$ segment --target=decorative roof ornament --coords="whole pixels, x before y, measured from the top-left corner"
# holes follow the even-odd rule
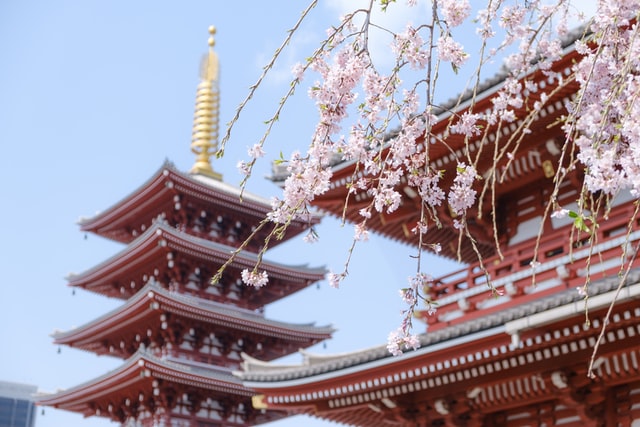
[[[196,156],[196,161],[189,173],[202,174],[221,181],[223,176],[212,169],[210,158],[216,154],[218,150],[219,108],[219,89],[218,85],[219,67],[218,57],[213,48],[215,44],[214,37],[216,30],[214,26],[210,26],[208,43],[209,47],[208,53],[203,59],[201,66],[201,80],[197,88],[196,101],[192,137],[191,150]]]

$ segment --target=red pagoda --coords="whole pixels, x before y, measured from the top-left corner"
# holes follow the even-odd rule
[[[539,69],[526,76],[538,89],[516,113],[518,120],[509,127],[489,130],[487,153],[493,151],[497,131],[507,136],[522,124],[532,104],[543,96],[550,98],[529,127],[531,131],[520,143],[519,151],[505,168],[504,182],[497,186],[495,219],[502,255],[497,254],[489,202],[485,214],[467,216],[483,260],[483,270],[471,245],[462,244],[461,257],[468,267],[435,280],[427,293],[438,305],[436,314],[417,313],[428,325],[428,331],[420,336],[420,348],[395,357],[383,346],[330,357],[304,353],[304,363],[294,366],[265,365],[247,356],[241,373],[245,386],[257,390],[256,407],[307,414],[351,426],[381,427],[482,426],[640,426],[640,261],[629,257],[632,267],[620,289],[623,247],[637,246],[640,236],[639,220],[629,223],[637,207],[629,196],[614,203],[607,219],[591,234],[575,240],[570,219],[553,219],[543,216],[554,187],[555,168],[559,167],[564,134],[559,124],[578,85],[568,80],[560,84]],[[388,238],[414,245],[416,237],[410,231],[420,219],[420,201],[405,183],[397,187],[405,199],[396,212],[371,218],[367,225]],[[446,138],[447,144],[430,144],[429,156],[449,180],[455,176],[456,151],[464,148],[463,136],[443,134],[453,113],[442,113],[432,131],[436,138]],[[357,170],[351,162],[335,165],[331,190],[314,202],[319,209],[341,218],[349,185]],[[458,234],[447,206],[441,206],[442,227],[430,235],[434,242],[442,242],[442,255],[456,259]],[[560,206],[575,206],[583,182],[580,169],[573,169],[556,196]],[[463,103],[456,107],[458,113],[488,110],[502,81],[495,81],[485,86],[473,105]],[[349,200],[345,217],[355,223],[362,220],[358,211],[372,202],[365,193]],[[579,55],[569,46],[562,59],[552,69],[567,77]],[[490,167],[491,159],[479,159],[477,170],[481,175]],[[589,277],[588,300],[577,292]],[[487,284],[487,277],[502,296],[494,297]],[[606,313],[612,300],[617,299],[609,318]],[[467,146],[478,149],[480,138]],[[604,323],[604,333],[592,359]],[[593,375],[588,375],[591,359]]]
[[[192,149],[198,158],[190,173],[181,173],[168,161],[144,184],[128,196],[95,217],[81,221],[81,229],[125,244],[124,249],[94,268],[69,278],[69,286],[123,300],[123,305],[83,326],[54,335],[54,343],[123,359],[121,367],[81,385],[41,398],[38,404],[109,419],[127,426],[243,426],[260,424],[287,416],[286,411],[255,409],[251,401],[254,392],[243,385],[232,373],[240,368],[243,353],[265,360],[273,360],[329,338],[334,329],[306,324],[293,324],[266,319],[264,315],[265,305],[305,288],[325,277],[324,269],[262,261],[261,268],[268,272],[271,285],[260,289],[242,285],[241,272],[255,266],[266,234],[253,231],[270,210],[270,203],[266,200],[238,189],[223,182],[222,177],[211,168],[210,158],[217,151],[218,111],[218,65],[211,28],[209,48],[197,94]],[[211,279],[219,267],[227,262],[230,253],[254,233],[254,237],[226,268],[218,283],[211,286]],[[297,221],[286,238],[299,234],[320,218],[313,217],[308,221]]]

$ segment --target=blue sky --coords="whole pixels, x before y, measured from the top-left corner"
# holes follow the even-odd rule
[[[229,2],[27,1],[10,0],[0,3],[0,151],[0,180],[4,183],[0,213],[1,270],[0,337],[3,348],[0,358],[0,379],[37,385],[45,393],[77,385],[117,367],[122,361],[63,347],[59,354],[49,335],[56,329],[65,330],[84,324],[121,303],[80,290],[73,295],[64,278],[71,272],[82,272],[122,249],[120,245],[80,232],[76,222],[81,216],[90,216],[118,201],[149,178],[168,159],[185,172],[195,162],[190,150],[190,137],[200,58],[207,51],[207,27],[212,24],[217,27],[216,47],[221,63],[221,124],[228,122],[271,55],[298,18],[304,4],[292,6],[287,2]],[[415,268],[410,258],[412,249],[375,238],[356,251],[349,278],[338,291],[323,282],[267,308],[267,317],[293,322],[331,324],[338,328],[334,339],[310,350],[321,353],[345,352],[385,343],[388,332],[399,326],[401,302],[396,292]],[[224,157],[213,164],[228,183],[237,184],[241,179],[235,168],[237,161],[246,157],[246,149],[261,137],[265,120],[287,88],[290,65],[310,54],[327,26],[338,17],[339,2],[323,2],[285,55],[283,64],[276,69],[239,121]],[[313,246],[296,239],[268,253],[269,260],[341,269],[352,234],[351,227],[341,228],[335,220],[327,219],[319,229],[321,241]],[[276,158],[279,152],[305,148],[316,118],[312,103],[301,90],[294,104],[287,107],[267,146],[267,158]],[[93,417],[85,419],[75,414],[46,408],[43,416],[38,410],[37,427],[68,425],[106,426],[115,424]],[[249,184],[249,190],[267,197],[278,193],[278,188],[263,177],[269,173],[269,163],[264,163]],[[298,419],[276,422],[274,426],[301,425]],[[325,425],[329,423],[306,420],[303,425]]]
[[[79,290],[73,295],[64,278],[69,272],[82,272],[117,252],[122,246],[79,231],[76,221],[108,207],[138,187],[168,159],[185,172],[195,161],[189,147],[200,58],[206,51],[209,24],[217,27],[216,48],[221,64],[221,124],[228,122],[269,59],[296,21],[305,3],[241,1],[146,2],[79,0],[6,0],[0,3],[0,179],[3,185],[0,215],[0,269],[3,273],[0,302],[0,380],[32,384],[47,392],[80,384],[117,367],[122,361],[64,347],[59,354],[49,335],[56,329],[65,330],[84,324],[121,303]],[[301,323],[333,324],[338,330],[333,339],[310,350],[319,353],[347,352],[385,343],[388,333],[399,325],[402,305],[397,291],[414,272],[413,249],[375,237],[357,248],[347,281],[336,291],[324,282],[267,307],[267,317]],[[263,123],[275,110],[277,101],[287,92],[290,65],[311,53],[331,22],[335,22],[345,2],[327,0],[321,3],[283,57],[283,61],[260,90],[236,126],[224,157],[213,165],[231,185],[241,181],[234,165],[246,156],[246,149],[262,137]],[[342,270],[353,231],[328,217],[319,228],[320,242],[310,246],[298,238],[267,253],[268,260]],[[266,147],[268,160],[307,146],[316,116],[312,103],[300,89],[294,102],[286,108]],[[110,422],[46,408],[44,416],[38,411],[37,426],[112,426]],[[262,177],[269,173],[270,164],[263,161],[247,189],[266,197],[279,193],[277,186]],[[327,422],[294,419],[272,423],[273,427],[331,425]],[[444,274],[455,267],[452,263],[432,258],[425,271]],[[387,21],[403,22],[407,15],[386,16]],[[458,94],[455,86],[450,86],[445,98]],[[375,50],[385,41],[373,40]]]

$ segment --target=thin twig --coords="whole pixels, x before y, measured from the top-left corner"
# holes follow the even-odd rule
[[[640,241],[636,246],[631,256],[628,258],[626,267],[624,270],[624,274],[621,275],[619,281],[618,286],[610,303],[605,317],[603,318],[601,330],[593,349],[588,368],[587,375],[590,378],[595,378],[594,370],[594,366],[599,347],[601,344],[608,326],[613,309],[623,287],[627,284],[627,280],[633,264],[640,250]],[[632,218],[635,218],[638,212],[638,205]],[[623,257],[627,252],[623,251]]]
[[[313,0],[309,5],[302,13],[299,19],[296,23],[293,28],[288,31],[288,35],[280,46],[276,50],[270,61],[263,69],[262,73],[255,84],[251,86],[249,92],[246,97],[237,108],[234,116],[231,121],[227,124],[227,128],[224,136],[220,144],[218,152],[218,157],[221,157],[224,153],[225,146],[230,137],[232,129],[239,118],[240,114],[244,109],[247,104],[252,98],[255,92],[262,82],[268,73],[273,67],[277,59],[283,50],[289,43],[295,33],[311,10],[317,5],[317,0]]]

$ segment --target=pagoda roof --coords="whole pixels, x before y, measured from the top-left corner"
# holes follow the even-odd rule
[[[156,331],[162,327],[161,314],[166,313],[186,319],[196,321],[198,326],[204,330],[207,335],[218,327],[241,334],[240,336],[257,335],[257,340],[268,338],[284,342],[284,347],[291,347],[290,352],[302,348],[307,347],[330,337],[334,330],[331,326],[318,327],[313,324],[293,324],[264,318],[264,316],[253,311],[166,290],[152,281],[123,305],[84,325],[65,332],[57,332],[53,334],[55,343],[70,346],[99,354],[107,354],[124,357],[131,356],[125,349],[118,346],[111,350],[105,343],[113,343],[126,342],[128,347],[136,335],[145,337],[149,329]],[[283,355],[281,351],[272,350],[265,344],[259,353],[270,360]]]
[[[420,348],[414,351],[409,351],[400,357],[392,356],[385,344],[378,346],[352,352],[332,355],[314,355],[304,352],[304,363],[297,365],[282,365],[258,361],[248,357],[243,365],[243,371],[238,374],[251,387],[269,388],[271,382],[275,388],[283,387],[287,382],[312,382],[330,377],[341,377],[345,370],[365,371],[380,365],[403,364],[406,358],[420,358],[439,349],[450,349],[460,342],[474,341],[490,335],[508,333],[507,324],[534,327],[533,319],[544,318],[546,312],[564,307],[565,316],[569,316],[584,313],[584,298],[573,288],[560,293],[518,306],[487,315],[479,319],[454,325],[420,335]],[[619,284],[617,277],[592,282],[589,286],[589,310],[592,311],[607,305]],[[619,301],[636,299],[640,297],[640,269],[636,269],[629,277],[628,282],[635,284],[620,294]]]
[[[115,411],[121,407],[116,403],[126,400],[136,402],[153,397],[159,381],[173,385],[181,385],[191,390],[196,389],[205,392],[208,397],[214,399],[218,397],[237,396],[247,398],[254,394],[227,370],[211,366],[180,363],[157,357],[142,349],[135,354],[119,367],[103,375],[85,383],[48,395],[43,395],[38,398],[37,404],[76,412],[89,416],[95,415],[108,416],[113,420],[122,422],[126,417],[119,416]],[[117,406],[113,408],[114,413],[110,414],[107,408],[112,405]]]
[[[384,346],[343,354],[323,356],[306,355],[303,365],[285,366],[246,359],[243,371],[238,373],[246,387],[256,390],[256,407],[301,412],[348,425],[379,427],[416,424],[417,420],[428,420],[434,424],[475,415],[491,417],[508,411],[523,413],[538,405],[584,405],[595,410],[613,389],[632,390],[640,384],[640,369],[636,363],[640,356],[640,343],[635,339],[640,332],[638,299],[640,295],[640,269],[632,272],[617,300],[615,314],[607,320],[607,333],[599,347],[594,365],[595,379],[587,377],[587,370],[597,338],[605,321],[604,316],[621,282],[615,277],[590,284],[588,301],[590,325],[585,327],[585,300],[575,289],[471,322],[460,324],[420,336],[421,348],[393,357]],[[591,393],[588,401],[571,400],[582,393]]]
[[[536,102],[544,95],[548,100],[534,120],[526,125],[531,132],[518,144],[519,148],[512,159],[505,158],[497,167],[506,172],[491,197],[498,201],[503,196],[517,193],[519,189],[541,187],[550,183],[543,166],[549,160],[557,167],[559,148],[564,141],[558,139],[562,132],[560,118],[567,113],[566,105],[577,90],[577,83],[568,79],[560,83],[542,70],[534,69],[531,73],[521,78],[521,82],[526,79],[538,83],[538,90],[527,93],[527,99],[520,108],[513,108],[517,119],[511,123],[494,124],[482,123],[483,135],[466,140],[464,135],[448,132],[449,125],[465,112],[482,113],[491,111],[494,99],[503,85],[505,75],[501,74],[485,82],[479,89],[477,96],[472,100],[465,95],[443,107],[437,116],[438,120],[431,128],[428,143],[423,137],[416,141],[417,146],[424,148],[428,144],[429,160],[434,169],[445,172],[440,186],[449,189],[455,176],[458,159],[465,159],[464,151],[467,146],[472,157],[482,148],[484,153],[492,153],[496,141],[506,141],[524,125]],[[359,211],[372,203],[372,197],[367,191],[352,195],[349,183],[363,177],[354,160],[344,161],[337,157],[332,170],[332,178],[327,192],[314,198],[313,205],[321,211],[355,224],[364,220]],[[396,189],[402,196],[402,202],[395,212],[372,215],[367,221],[367,228],[393,240],[410,244],[417,243],[417,237],[411,231],[421,219],[421,199],[403,178]],[[447,243],[457,241],[460,233],[455,227],[447,202],[437,207],[442,226],[430,227],[426,242],[422,242],[425,247],[430,243],[442,243],[440,255],[450,259],[458,259],[458,247]],[[475,238],[478,251],[484,258],[495,254],[495,240],[492,235],[491,212],[483,212],[481,221],[473,210],[467,215],[467,223]],[[553,64],[552,70],[559,73],[564,77],[570,74],[571,68],[579,55],[571,46],[566,48],[563,58]],[[460,257],[462,262],[471,263],[477,260],[478,256],[472,245],[465,242],[461,246]],[[478,160],[476,168],[481,176],[492,166],[492,155],[483,155]],[[275,166],[272,180],[282,182],[286,177],[284,170]],[[386,141],[390,141],[397,136],[399,131],[395,131],[386,136]],[[484,209],[489,209],[492,203],[483,203]],[[384,150],[390,149],[388,142]]]
[[[146,268],[152,271],[158,263],[167,263],[167,254],[173,251],[196,260],[204,265],[211,266],[214,271],[229,259],[235,248],[181,232],[157,220],[151,227],[125,248],[110,258],[82,273],[68,275],[68,286],[83,288],[90,291],[118,298],[128,298],[130,291],[128,284],[117,286],[117,282],[121,281],[124,277],[129,277],[136,271]],[[267,271],[271,280],[280,280],[287,284],[287,292],[292,293],[307,287],[309,284],[323,279],[326,271],[323,267],[313,268],[304,265],[290,266],[279,263],[261,260],[260,269]],[[266,286],[261,288],[251,288],[251,297],[245,302],[255,309],[283,297],[283,287]],[[240,252],[227,268],[231,270],[253,269],[258,261],[258,256],[248,252]]]
[[[136,236],[135,229],[142,230],[162,212],[175,210],[176,203],[175,196],[183,194],[200,201],[213,208],[226,210],[251,218],[250,225],[256,225],[262,221],[271,210],[271,204],[269,200],[203,174],[189,174],[181,172],[168,160],[145,182],[130,194],[107,209],[89,218],[80,218],[79,223],[82,231],[91,232],[110,239],[125,243],[132,241]],[[285,236],[273,244],[278,244],[298,234],[308,227],[320,221],[320,215],[312,214],[306,219],[294,219]]]

